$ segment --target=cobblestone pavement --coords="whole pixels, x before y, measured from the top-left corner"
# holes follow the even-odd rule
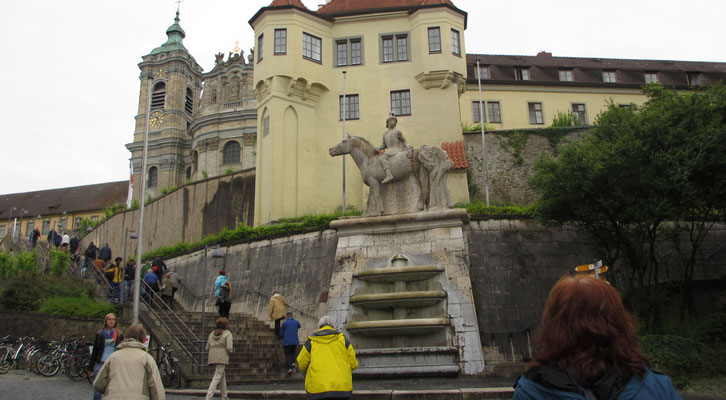
[[[91,399],[93,394],[91,386],[87,381],[80,381],[76,382],[69,379],[61,372],[57,375],[53,377],[43,377],[30,372],[12,369],[6,374],[0,375],[0,397],[4,400],[21,400],[32,399],[55,400],[68,400]],[[190,396],[167,395],[166,400],[189,400]]]

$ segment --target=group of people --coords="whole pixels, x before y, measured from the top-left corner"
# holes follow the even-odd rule
[[[538,349],[529,370],[517,380],[513,399],[517,400],[550,399],[578,399],[591,400],[614,399],[680,399],[668,376],[650,369],[637,341],[635,318],[626,310],[618,292],[606,282],[593,276],[565,276],[555,284],[546,303],[540,328],[535,340]],[[318,322],[318,328],[304,343],[297,356],[299,322],[285,308],[288,302],[276,291],[270,299],[269,317],[275,322],[275,332],[282,341],[289,374],[295,365],[305,374],[305,389],[310,399],[346,399],[352,396],[352,372],[358,365],[354,349],[347,337],[335,328],[335,320],[325,315]],[[134,325],[126,331],[126,339],[117,332],[115,316],[109,313],[104,323],[104,329],[97,334],[92,357],[96,377],[94,387],[98,392],[115,393],[119,390],[149,394],[149,398],[163,398],[163,391],[153,359],[136,351],[143,349],[143,327]],[[211,399],[219,386],[222,398],[227,398],[225,370],[234,347],[232,334],[228,329],[229,320],[221,315],[207,341],[208,363],[216,368],[206,398]],[[220,292],[228,280],[218,278]],[[135,371],[119,371],[128,367]]]

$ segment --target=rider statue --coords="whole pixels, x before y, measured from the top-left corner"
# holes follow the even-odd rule
[[[385,178],[380,182],[383,184],[392,181],[394,178],[390,170],[389,159],[402,151],[410,152],[412,150],[412,146],[408,144],[401,131],[397,129],[396,130],[397,118],[392,114],[386,121],[386,125],[388,129],[383,135],[383,144],[377,148],[379,152],[384,149],[387,151],[379,157],[380,166],[385,170]]]

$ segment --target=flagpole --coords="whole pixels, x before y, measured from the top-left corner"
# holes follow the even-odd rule
[[[347,72],[342,70],[343,78],[343,93],[342,100],[343,98],[342,119],[343,122],[342,127],[342,140],[346,140],[346,113],[347,109],[346,94],[346,82]],[[343,154],[342,161],[342,213],[345,214],[346,210],[346,158]]]
[[[488,172],[488,166],[486,148],[486,144],[484,124],[485,118],[484,119],[482,94],[480,69],[479,60],[477,60],[477,71],[476,71],[478,83],[479,99],[479,116],[481,128],[481,132],[483,152],[483,159],[485,178],[485,194],[486,204],[487,208],[490,204],[489,197]]]
[[[136,259],[136,264],[134,280],[133,318],[133,324],[139,323],[139,307],[140,285],[140,274],[142,262],[143,240],[143,228],[145,197],[146,175],[147,161],[149,122],[151,107],[151,98],[153,75],[148,75],[146,115],[145,122],[144,141],[142,159],[142,164],[140,186],[141,186],[139,206],[139,222],[137,246]]]

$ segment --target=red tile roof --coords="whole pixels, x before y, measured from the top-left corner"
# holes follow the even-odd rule
[[[332,0],[316,11],[317,13],[327,15],[332,15],[353,13],[379,11],[391,9],[403,9],[426,6],[445,5],[456,7],[450,0]]]
[[[462,141],[458,141],[454,142],[444,142],[441,147],[448,155],[450,159],[455,163],[453,169],[464,169],[468,167],[468,163],[466,157],[464,142]]]
[[[301,0],[273,0],[269,6],[269,7],[286,6],[290,5],[307,9],[307,7],[303,4]]]

